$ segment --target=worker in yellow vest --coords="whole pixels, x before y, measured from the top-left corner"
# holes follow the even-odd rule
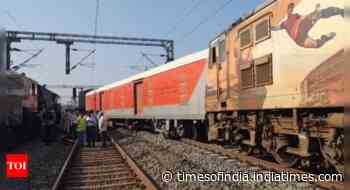
[[[85,137],[86,129],[86,119],[85,112],[83,111],[81,111],[77,118],[77,121],[78,125],[76,131],[77,129],[78,141],[80,146],[84,146]]]

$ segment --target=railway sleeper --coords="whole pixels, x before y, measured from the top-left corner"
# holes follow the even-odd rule
[[[119,163],[117,164],[106,165],[102,165],[86,166],[76,166],[72,165],[71,170],[83,170],[98,169],[112,168],[124,166],[124,164],[123,163]]]
[[[115,155],[117,154],[110,152],[114,150],[108,150],[110,151],[105,151],[91,152],[81,152],[80,155],[83,156],[91,156],[106,155]]]
[[[109,178],[118,177],[131,175],[132,176],[134,175],[131,171],[127,170],[123,171],[122,171],[110,173],[90,174],[78,175],[66,174],[68,175],[64,178],[67,180],[78,180],[89,179],[94,178],[92,179],[97,179],[102,178],[100,179]]]
[[[120,160],[122,160],[124,159],[120,156],[113,156],[109,157],[77,157],[73,160],[78,160],[84,162],[102,161]]]
[[[102,161],[104,160],[96,161],[88,161],[80,162],[73,165],[76,166],[81,166],[79,167],[86,166],[90,166],[101,165],[101,166],[103,165],[118,164],[123,162],[123,160],[119,159],[121,160],[108,160]]]
[[[130,189],[138,188],[142,189],[142,186],[135,180],[136,181],[131,181],[120,183],[115,183],[100,185],[95,185],[91,186],[87,185],[83,186],[69,186],[65,187],[65,190],[91,190],[100,189],[98,190],[105,189],[123,189],[121,188]]]
[[[122,161],[124,159],[120,156],[113,156],[109,157],[77,157],[76,160],[78,160],[83,163],[86,162],[92,162],[103,161],[107,162],[111,161],[120,160]]]
[[[101,149],[100,147],[90,148],[92,147],[88,148],[90,147],[86,147],[82,148],[79,152],[82,154],[94,154],[109,153],[112,151],[113,151],[113,147],[108,147]]]
[[[135,178],[136,177],[130,176],[124,176],[122,177],[118,177],[101,179],[97,179],[91,178],[93,179],[79,180],[71,180],[66,182],[65,185],[68,186],[87,186],[85,185],[92,186],[96,186],[108,184],[117,184],[129,182],[134,182],[134,181],[139,183],[140,181]]]
[[[74,175],[78,175],[91,174],[108,173],[110,173],[115,172],[128,170],[129,169],[125,166],[121,166],[123,167],[107,168],[91,169],[87,170],[83,169],[85,170],[72,170],[70,173]]]

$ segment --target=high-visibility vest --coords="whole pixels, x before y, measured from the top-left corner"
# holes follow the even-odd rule
[[[79,116],[77,120],[78,120],[78,123],[77,132],[84,132],[86,129],[86,121],[84,117],[80,116]]]

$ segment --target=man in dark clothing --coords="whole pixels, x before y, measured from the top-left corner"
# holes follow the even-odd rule
[[[92,112],[89,112],[87,118],[86,116],[87,124],[87,141],[88,147],[95,147],[96,138],[97,132],[97,128],[98,122],[96,118]]]
[[[49,144],[51,141],[51,133],[52,129],[54,126],[56,121],[56,117],[55,113],[53,109],[48,110],[50,111],[44,111],[43,116],[43,121],[45,132],[44,142],[47,144]]]

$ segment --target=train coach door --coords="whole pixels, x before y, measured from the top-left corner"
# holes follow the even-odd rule
[[[208,79],[207,100],[207,108],[211,110],[215,110],[220,109],[224,107],[226,108],[226,100],[228,96],[228,65],[226,59],[225,38],[225,34],[222,34],[214,40],[210,42],[209,70],[208,71]]]
[[[103,111],[103,98],[104,92],[100,92],[99,95],[99,110],[102,111]]]
[[[94,105],[94,110],[97,111],[97,95],[95,94],[93,96],[94,98],[93,105],[94,103],[93,107]]]
[[[143,113],[143,103],[142,99],[143,95],[143,83],[142,81],[138,81],[134,83],[134,111],[135,115],[138,115]]]
[[[229,70],[228,66],[225,44],[225,34],[222,34],[217,40],[214,46],[215,48],[216,46],[217,54],[217,60],[216,58],[217,69],[216,73],[217,77],[217,96],[218,106],[221,108],[226,108],[226,102],[228,95],[228,83],[229,79],[228,74]]]

